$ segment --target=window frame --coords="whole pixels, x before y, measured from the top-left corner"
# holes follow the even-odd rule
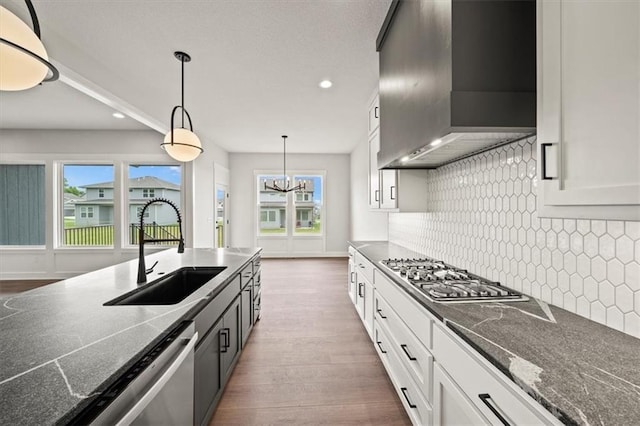
[[[296,196],[291,194],[296,194],[295,190],[287,194],[285,207],[287,216],[286,223],[286,232],[282,234],[262,234],[260,231],[260,205],[259,201],[260,183],[260,178],[263,176],[275,177],[273,176],[282,176],[282,171],[267,170],[254,170],[254,198],[256,202],[252,216],[254,221],[254,241],[261,239],[289,239],[293,240],[312,239],[322,239],[326,244],[326,220],[322,224],[320,233],[295,233],[296,207]],[[288,171],[287,175],[293,185],[295,177],[311,177],[316,176],[321,178],[322,186],[322,194],[320,210],[320,218],[326,218],[326,209],[327,197],[326,190],[327,174],[326,170],[305,170],[296,169]],[[307,194],[308,198],[312,198]]]

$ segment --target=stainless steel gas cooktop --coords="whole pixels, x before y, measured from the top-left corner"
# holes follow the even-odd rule
[[[502,286],[497,282],[492,282],[461,269],[456,268],[441,261],[428,258],[419,258],[417,259],[388,259],[380,261],[383,266],[390,270],[404,281],[420,290],[428,299],[437,302],[455,303],[499,301],[525,301],[529,299],[520,293]]]

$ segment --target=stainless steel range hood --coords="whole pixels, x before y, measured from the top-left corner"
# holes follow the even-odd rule
[[[536,119],[536,53],[535,0],[397,0],[392,3],[378,38],[377,49],[380,54],[380,132],[381,142],[378,161],[379,168],[435,168],[455,160],[535,133]]]

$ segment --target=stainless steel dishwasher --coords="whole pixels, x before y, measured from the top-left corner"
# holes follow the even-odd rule
[[[114,425],[124,426],[129,425],[193,425],[194,367],[194,349],[198,336],[192,321],[185,321],[158,344],[127,371],[79,416],[71,424]]]

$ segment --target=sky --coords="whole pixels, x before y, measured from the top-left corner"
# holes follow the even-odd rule
[[[70,186],[81,187],[85,185],[114,181],[114,167],[110,165],[64,165],[64,176],[67,180]],[[170,165],[145,165],[141,166],[129,165],[129,178],[135,178],[145,176],[153,176],[166,181],[179,185],[181,181],[181,166]]]

